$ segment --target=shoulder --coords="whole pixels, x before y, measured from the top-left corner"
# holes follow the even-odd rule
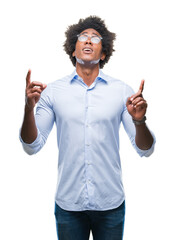
[[[117,95],[120,96],[124,101],[125,103],[127,98],[134,94],[134,92],[132,88],[125,82],[117,78],[113,77],[110,76],[102,73],[101,76],[105,79],[110,90],[110,92],[114,92],[116,96]]]

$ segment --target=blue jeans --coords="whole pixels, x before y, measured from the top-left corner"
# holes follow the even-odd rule
[[[118,208],[110,210],[104,211],[79,211],[81,212],[75,211],[67,211],[62,209],[55,203],[55,214],[57,231],[57,235],[59,240],[89,240],[90,230],[92,231],[93,239],[96,240],[122,240],[123,238],[124,225],[125,213],[125,200]]]

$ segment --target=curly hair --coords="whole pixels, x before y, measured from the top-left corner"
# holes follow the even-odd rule
[[[100,63],[100,68],[103,68],[106,62],[107,63],[108,62],[114,50],[113,48],[114,44],[113,43],[116,38],[116,34],[109,31],[106,26],[103,20],[100,18],[96,16],[91,16],[84,19],[80,19],[78,23],[79,24],[76,24],[70,25],[65,33],[66,37],[66,39],[63,46],[65,51],[69,56],[71,60],[73,65],[76,66],[76,61],[75,57],[72,56],[72,54],[75,50],[75,46],[77,41],[77,35],[79,34],[86,29],[87,29],[91,28],[96,30],[102,37],[102,51],[106,56],[104,60],[100,60],[99,65]]]

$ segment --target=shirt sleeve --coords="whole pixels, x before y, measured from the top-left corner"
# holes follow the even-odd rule
[[[154,148],[156,140],[154,133],[151,131],[150,131],[153,137],[153,143],[150,149],[146,150],[139,149],[135,142],[136,129],[134,123],[133,123],[131,115],[128,113],[126,105],[127,98],[134,94],[134,91],[130,87],[126,85],[124,91],[124,109],[122,115],[122,122],[125,130],[133,146],[138,154],[142,157],[148,157],[154,152]]]
[[[51,131],[55,120],[55,116],[52,105],[52,98],[50,86],[49,84],[46,89],[42,92],[40,99],[37,105],[35,117],[35,120],[37,128],[37,137],[33,143],[29,144],[26,143],[22,140],[21,135],[19,137],[23,147],[24,151],[30,155],[35,154],[39,151],[41,150],[41,149],[44,145],[45,144],[50,132]],[[20,132],[21,133],[21,129]]]

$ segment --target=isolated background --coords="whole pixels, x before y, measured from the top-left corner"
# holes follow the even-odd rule
[[[155,133],[157,140],[155,152],[150,158],[140,158],[133,149],[125,132],[121,126],[121,155],[123,174],[123,179],[126,195],[126,218],[124,240],[145,240],[166,239],[175,240],[174,223],[175,209],[174,205],[175,201],[174,188],[175,179],[174,137],[175,132],[174,121],[174,110],[175,52],[175,40],[174,25],[175,19],[173,1],[142,0],[90,1],[22,0],[9,0],[0,2],[0,23],[1,27],[0,52],[0,149],[0,239],[5,240],[15,239],[22,240],[56,239],[56,234],[54,214],[54,200],[57,178],[57,156],[58,152],[56,142],[55,126],[53,129],[44,148],[37,155],[29,156],[24,153],[18,138],[19,130],[23,118],[25,79],[28,69],[32,68],[32,80],[48,83],[73,72],[73,67],[62,47],[65,38],[64,33],[68,25],[78,22],[79,18],[84,18],[90,15],[96,15],[104,19],[109,29],[117,34],[117,39],[115,43],[115,51],[109,63],[102,70],[107,74],[127,82],[137,92],[141,79],[145,78],[144,96],[148,102],[147,123],[150,128]]]

